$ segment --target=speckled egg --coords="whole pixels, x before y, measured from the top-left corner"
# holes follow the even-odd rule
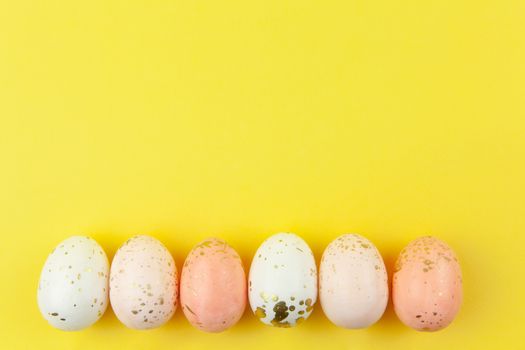
[[[207,332],[220,332],[225,330],[237,323],[245,310],[247,297],[246,278],[242,262],[237,252],[224,241],[216,238],[211,238],[205,240],[194,247],[186,259],[181,274],[180,296],[181,306],[186,317],[194,327]]]
[[[41,272],[37,295],[39,309],[44,317],[53,327],[63,330],[70,331],[81,330],[95,323],[104,313],[108,304],[108,284],[109,264],[106,254],[97,242],[89,237],[83,236],[72,236],[59,244],[48,257]]]
[[[249,300],[252,311],[263,323],[277,327],[290,327],[300,323],[309,317],[317,298],[317,271],[314,256],[307,243],[298,236],[291,233],[279,233],[268,238],[258,249],[253,259],[249,276]]]
[[[345,328],[352,329],[368,327],[378,321],[384,313],[388,300],[388,279],[386,269],[382,258],[375,246],[368,239],[356,234],[345,234],[330,243],[323,254],[320,266],[319,288],[321,306],[325,314],[335,325]]]
[[[153,237],[143,235],[139,235],[128,240],[118,249],[111,265],[110,278],[110,301],[117,318],[128,327],[134,329],[149,329],[159,327],[168,321],[173,315],[176,309],[178,288],[177,271],[173,258],[164,245]]]
[[[462,300],[462,274],[456,255],[446,243],[434,237],[422,237],[413,241],[402,250],[396,262],[393,278],[393,301],[396,314],[403,323],[412,328],[419,331],[436,331],[444,328],[452,322],[459,310]]]

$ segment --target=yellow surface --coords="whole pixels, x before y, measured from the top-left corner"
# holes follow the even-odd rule
[[[160,1],[0,1],[0,264],[1,288],[0,349],[172,349],[199,348],[249,349],[366,349],[448,349],[516,348],[523,347],[525,208],[525,4],[522,0],[458,1]],[[434,234],[448,242],[460,257],[464,275],[465,304],[456,320],[447,330],[432,334],[417,333],[400,324],[390,306],[382,320],[368,330],[350,331],[331,326],[318,305],[310,319],[295,330],[265,327],[247,311],[240,323],[225,334],[209,335],[190,328],[180,309],[166,327],[147,332],[126,330],[109,309],[101,321],[86,331],[69,334],[52,329],[40,316],[36,303],[36,287],[42,263],[57,243],[71,234],[88,234],[98,240],[112,257],[118,246],[132,234],[154,234],[168,246],[180,267],[192,245],[211,235],[224,238],[241,253],[247,268],[257,247],[266,236],[279,231],[294,231],[310,242],[318,262],[325,246],[341,232],[360,232],[377,244],[390,270],[395,256],[406,243],[423,234]]]

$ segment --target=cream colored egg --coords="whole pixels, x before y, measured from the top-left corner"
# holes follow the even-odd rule
[[[176,309],[178,288],[177,271],[173,258],[164,245],[153,237],[140,235],[130,239],[121,246],[116,253],[111,266],[110,277],[110,299],[112,307],[118,319],[129,328],[136,329],[149,329],[159,327],[168,321],[173,315]]]
[[[109,264],[106,254],[98,243],[89,237],[83,236],[72,236],[59,244],[48,257],[41,272],[37,295],[39,309],[44,317],[53,327],[63,330],[70,331],[81,330],[95,323],[105,313],[108,303],[108,286]]]
[[[294,326],[308,318],[317,299],[317,270],[313,254],[306,242],[296,235],[291,233],[279,233],[268,238],[258,249],[253,259],[249,276],[249,301],[253,312],[263,323],[277,327],[289,327]]]
[[[321,261],[319,282],[320,286],[320,302],[325,315],[337,326],[351,329],[368,327],[378,321],[384,313],[388,300],[388,286],[386,269],[382,258],[375,246],[368,239],[356,234],[345,234],[332,241],[325,250]]]

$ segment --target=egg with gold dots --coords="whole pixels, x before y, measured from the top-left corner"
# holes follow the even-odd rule
[[[67,331],[75,331],[89,327],[102,317],[108,305],[108,286],[109,264],[106,254],[99,244],[91,238],[86,236],[73,236],[58,244],[48,257],[41,272],[37,295],[38,305],[43,316],[53,327]]]
[[[317,271],[314,257],[310,248],[304,240],[292,233],[279,233],[270,237],[262,243],[256,252],[250,269],[248,287],[249,302],[252,310],[257,318],[263,323],[271,326],[287,328],[297,325],[309,317],[317,300]]]

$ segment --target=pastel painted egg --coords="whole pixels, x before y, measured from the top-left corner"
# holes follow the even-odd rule
[[[258,249],[253,259],[249,276],[249,300],[252,311],[263,323],[277,327],[289,327],[294,326],[308,318],[312,311],[317,298],[317,271],[314,256],[307,243],[298,236],[291,233],[279,233],[268,238]]]
[[[224,241],[216,238],[210,238],[195,246],[187,257],[182,270],[180,292],[181,306],[186,317],[194,327],[207,332],[220,332],[229,328],[238,322],[246,308],[246,277],[241,259],[235,250]]]
[[[409,243],[401,252],[397,260],[393,277],[393,301],[396,314],[403,323],[412,328],[419,331],[436,331],[444,328],[452,322],[458,312],[462,302],[462,274],[456,255],[448,245],[439,239],[427,236],[419,238]]]
[[[337,326],[352,329],[368,327],[378,321],[384,313],[388,300],[388,279],[386,269],[382,258],[375,246],[368,239],[356,234],[345,234],[332,241],[324,251],[320,266],[319,288],[321,306],[326,316]]]
[[[143,235],[139,235],[128,240],[118,249],[112,262],[110,274],[110,299],[112,307],[118,319],[126,326],[133,329],[149,329],[158,327],[170,320],[176,309],[178,288],[177,271],[173,258],[164,245],[153,237]]]
[[[89,237],[83,236],[73,236],[60,243],[48,257],[41,272],[37,295],[39,309],[43,316],[53,327],[63,330],[70,331],[81,330],[95,323],[105,313],[108,303],[108,286],[109,264],[106,254],[98,243]]]

